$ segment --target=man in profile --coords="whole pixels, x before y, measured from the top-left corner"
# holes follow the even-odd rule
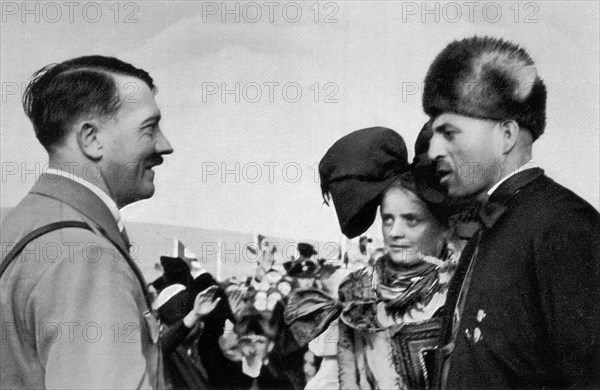
[[[600,215],[593,207],[571,191],[551,180],[532,162],[532,145],[545,131],[546,89],[530,56],[519,46],[500,39],[475,37],[450,43],[435,59],[426,76],[423,99],[424,110],[432,119],[433,136],[429,146],[428,156],[437,162],[437,174],[451,197],[475,197],[480,204],[480,229],[464,250],[448,294],[438,365],[442,388],[462,389],[485,388],[558,388],[563,387],[598,388],[600,330]]]
[[[119,209],[136,201],[149,198],[154,194],[154,167],[164,162],[162,156],[174,152],[159,125],[161,114],[154,99],[155,85],[147,72],[115,58],[99,56],[86,56],[48,66],[37,72],[25,91],[23,108],[33,124],[36,136],[49,155],[49,168],[37,181],[29,193],[2,221],[3,272],[0,281],[0,300],[2,323],[2,338],[0,352],[0,380],[2,388],[21,389],[44,388],[162,388],[162,372],[157,323],[149,310],[150,299],[141,273],[129,255],[129,240],[120,218]],[[20,242],[27,245],[17,253],[8,251]]]

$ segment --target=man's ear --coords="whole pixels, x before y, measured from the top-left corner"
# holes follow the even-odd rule
[[[76,136],[78,145],[81,151],[90,159],[96,161],[102,158],[104,152],[102,144],[98,136],[99,128],[99,124],[94,120],[87,120],[78,122],[75,129]]]
[[[267,352],[269,352],[269,353],[274,349],[274,345],[275,345],[273,341],[269,341]]]
[[[519,124],[515,120],[507,120],[500,123],[500,128],[502,132],[503,139],[503,143],[502,148],[503,154],[509,153],[514,147],[516,143],[520,130]]]

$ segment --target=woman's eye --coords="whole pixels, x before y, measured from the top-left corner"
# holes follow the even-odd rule
[[[411,217],[409,218],[407,218],[407,224],[410,226],[414,226],[418,225],[419,221],[417,218]]]
[[[385,217],[387,218],[384,218],[382,222],[384,223],[382,224],[389,225],[393,223],[393,218],[389,217]]]

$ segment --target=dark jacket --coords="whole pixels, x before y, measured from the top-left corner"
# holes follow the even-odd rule
[[[239,382],[235,385],[234,389],[244,390],[253,388],[254,381],[256,381],[256,388],[259,390],[290,390],[294,388],[286,378],[275,373],[273,369],[269,366],[262,366],[259,376],[257,378],[253,378],[242,373],[239,377]],[[237,368],[241,371],[242,367],[242,363],[238,363]]]
[[[471,281],[457,334],[455,348],[450,358],[447,389],[488,388],[598,387],[600,322],[600,215],[594,208],[575,194],[546,177],[539,168],[522,172],[510,178],[495,191],[490,200],[505,205],[506,209],[493,224],[483,227],[479,249],[473,264]],[[472,241],[465,250],[449,292],[446,311],[451,317],[457,301],[457,297],[475,245]],[[446,317],[441,346],[447,344],[451,331],[450,317]]]

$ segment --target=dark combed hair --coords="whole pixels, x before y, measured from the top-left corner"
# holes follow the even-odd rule
[[[68,126],[75,120],[84,115],[93,113],[102,116],[110,117],[116,113],[120,106],[119,87],[111,75],[115,74],[135,77],[145,82],[152,91],[156,91],[153,80],[148,73],[116,58],[96,55],[79,57],[57,64],[52,64],[45,67],[36,72],[26,89],[23,98],[23,106],[26,114],[32,122],[36,136],[42,145],[48,150],[53,145],[63,140],[67,133]]]
[[[264,336],[268,338],[273,338],[273,331],[269,325],[267,320],[263,317],[263,315],[252,307],[248,307],[240,315],[240,317],[236,326],[236,333],[241,337],[251,334],[259,336]]]

